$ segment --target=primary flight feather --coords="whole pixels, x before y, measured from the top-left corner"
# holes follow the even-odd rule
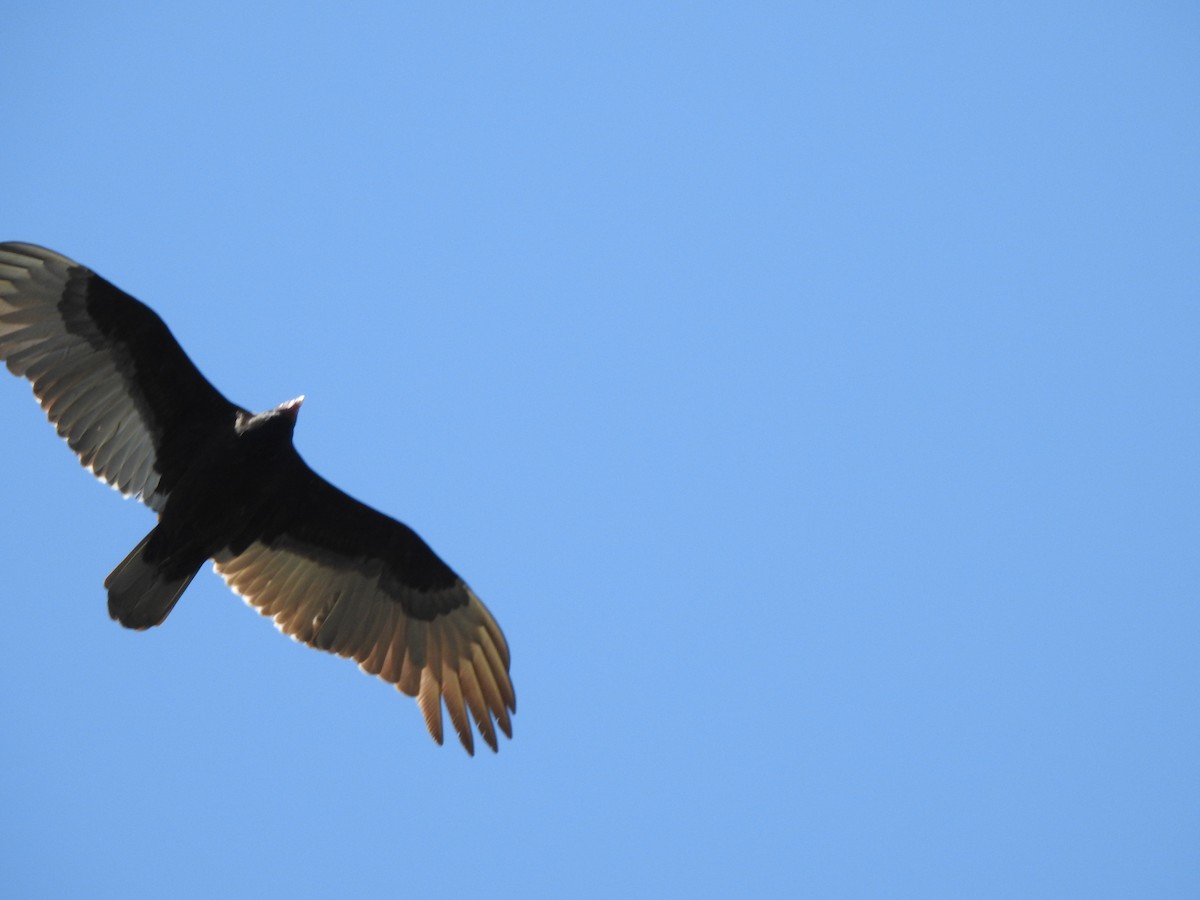
[[[158,524],[105,579],[110,615],[126,627],[144,629],[162,623],[201,566],[209,559],[230,587],[292,637],[313,647],[349,657],[418,701],[431,735],[441,744],[443,703],[462,745],[473,754],[472,720],[489,747],[497,750],[497,728],[510,738],[515,703],[507,643],[492,615],[466,584],[409,527],[353,499],[310,470],[291,441],[303,397],[256,415],[230,402],[202,376],[155,312],[90,270],[48,249],[24,243],[0,243],[0,355],[11,372],[28,379],[38,400],[59,433],[94,474],[127,495],[135,495],[158,514]]]

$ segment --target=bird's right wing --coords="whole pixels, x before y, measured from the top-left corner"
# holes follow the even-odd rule
[[[60,434],[94,474],[127,495],[138,495],[148,506],[159,510],[183,469],[192,447],[212,428],[231,423],[240,409],[228,401],[201,375],[155,312],[90,270],[50,250],[25,243],[0,243],[0,357],[12,373],[28,379],[39,402]]]
[[[442,702],[465,749],[474,753],[471,719],[492,751],[498,748],[497,729],[511,738],[516,699],[509,673],[509,647],[493,616],[471,589],[407,526],[357,501],[315,474],[296,455],[292,474],[282,484],[278,500],[261,523],[249,523],[241,542],[214,555],[215,568],[236,592],[273,621],[281,631],[312,647],[354,659],[366,673],[379,676],[418,701],[430,733],[440,745],[443,738]]]

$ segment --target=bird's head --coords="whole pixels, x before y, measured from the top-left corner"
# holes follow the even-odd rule
[[[273,412],[291,419],[293,426],[298,417],[299,412],[305,398],[304,394],[277,406]]]
[[[289,438],[295,426],[301,406],[305,398],[301,395],[270,410],[253,415],[239,413],[235,427],[239,435],[262,430],[273,432],[285,431]]]

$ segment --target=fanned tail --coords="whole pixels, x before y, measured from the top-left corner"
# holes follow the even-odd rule
[[[150,532],[107,577],[104,583],[109,592],[108,609],[111,617],[127,628],[142,630],[162,624],[198,570],[199,566],[182,576],[171,579],[165,574],[163,562],[149,562],[146,558],[146,549],[156,534],[157,529]]]

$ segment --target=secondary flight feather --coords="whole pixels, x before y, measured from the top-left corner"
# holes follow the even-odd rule
[[[136,496],[157,513],[158,523],[105,580],[110,616],[128,628],[145,629],[162,623],[199,569],[209,559],[231,588],[288,634],[310,646],[356,660],[363,669],[416,698],[433,739],[443,741],[443,705],[464,748],[474,753],[472,721],[487,744],[497,750],[497,729],[510,738],[515,696],[509,674],[509,652],[503,633],[479,598],[410,528],[350,497],[309,469],[291,442],[303,397],[256,415],[229,401],[204,378],[154,312],[89,269],[42,246],[3,242],[0,246],[0,356],[10,371],[31,381],[36,398],[59,433],[93,473],[128,496]]]

